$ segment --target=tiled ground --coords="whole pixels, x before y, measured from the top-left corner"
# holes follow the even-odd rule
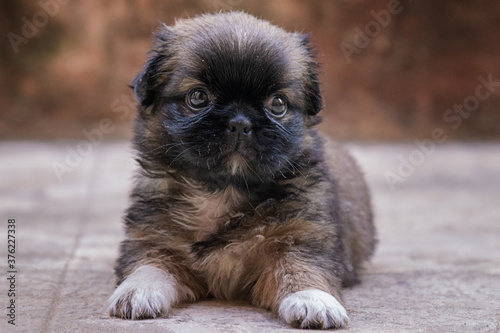
[[[347,332],[500,332],[500,144],[447,145],[439,147],[429,156],[420,160],[415,145],[348,145],[366,172],[372,191],[380,242],[376,256],[364,275],[362,284],[343,293],[351,321]],[[132,322],[107,317],[106,302],[114,287],[113,264],[117,254],[117,246],[123,236],[120,219],[127,202],[127,194],[133,162],[127,143],[107,143],[90,148],[81,161],[70,155],[71,172],[64,173],[60,182],[50,165],[56,162],[65,163],[69,151],[78,149],[78,142],[54,143],[0,142],[0,259],[0,282],[0,305],[4,310],[8,306],[7,227],[9,217],[16,220],[15,286],[16,326],[8,324],[9,316],[0,315],[0,332],[260,332],[285,332],[292,331],[267,312],[242,303],[227,303],[214,301],[183,305],[175,309],[168,318]],[[391,190],[384,175],[387,171],[396,173],[402,158],[412,158],[415,164],[425,161],[413,171],[400,167],[404,180]]]

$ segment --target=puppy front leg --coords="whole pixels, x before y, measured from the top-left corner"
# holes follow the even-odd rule
[[[338,291],[341,285],[334,280],[327,278],[328,272],[304,260],[297,259],[296,254],[291,254],[276,261],[265,270],[254,287],[252,293],[253,301],[259,306],[270,309],[289,325],[305,328],[318,328],[322,329],[346,327],[349,319],[346,310],[339,301]]]
[[[150,264],[137,267],[130,275],[128,275],[125,279],[116,289],[109,300],[110,304],[108,308],[110,315],[126,319],[141,319],[154,318],[163,313],[167,314],[171,307],[179,301],[178,283],[175,277],[171,274],[160,268]]]

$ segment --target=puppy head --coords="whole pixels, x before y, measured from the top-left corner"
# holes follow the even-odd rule
[[[144,168],[158,172],[164,171],[197,180],[216,188],[223,188],[229,185],[246,186],[251,183],[267,183],[277,178],[283,178],[300,168],[300,160],[308,148],[307,139],[310,127],[318,122],[317,114],[322,106],[316,70],[317,66],[310,53],[307,37],[297,33],[289,33],[264,21],[240,12],[198,16],[197,18],[178,21],[173,27],[162,26],[156,35],[152,55],[144,70],[134,81],[139,108],[136,124],[136,142]]]

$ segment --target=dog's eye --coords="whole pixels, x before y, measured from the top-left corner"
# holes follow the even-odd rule
[[[280,96],[274,96],[269,99],[267,103],[266,108],[273,116],[278,117],[283,117],[285,114],[287,110],[287,104],[286,99]]]
[[[208,93],[204,90],[200,89],[198,89],[189,93],[186,98],[188,106],[193,109],[196,110],[200,110],[208,106],[208,105],[210,101]]]

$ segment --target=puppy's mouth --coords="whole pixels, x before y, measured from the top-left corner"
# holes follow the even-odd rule
[[[231,174],[232,175],[240,174],[244,172],[248,169],[248,164],[247,160],[242,154],[237,151],[235,151],[229,156],[228,160],[228,164],[227,164]]]
[[[235,157],[238,158],[244,158],[249,159],[249,148],[252,145],[249,137],[242,135],[237,135],[235,136],[229,136],[226,142],[225,153],[229,158]]]
[[[248,165],[250,157],[245,147],[245,143],[240,140],[233,140],[227,144],[225,155],[226,161],[226,165],[231,175],[239,174],[243,172],[248,169]]]
[[[250,138],[241,136],[232,137],[234,138],[229,137],[221,156],[222,157],[221,161],[226,165],[226,170],[228,170],[231,175],[234,175],[246,173],[249,169],[251,164],[254,159],[254,155],[249,147],[251,147],[251,142],[249,142]]]

